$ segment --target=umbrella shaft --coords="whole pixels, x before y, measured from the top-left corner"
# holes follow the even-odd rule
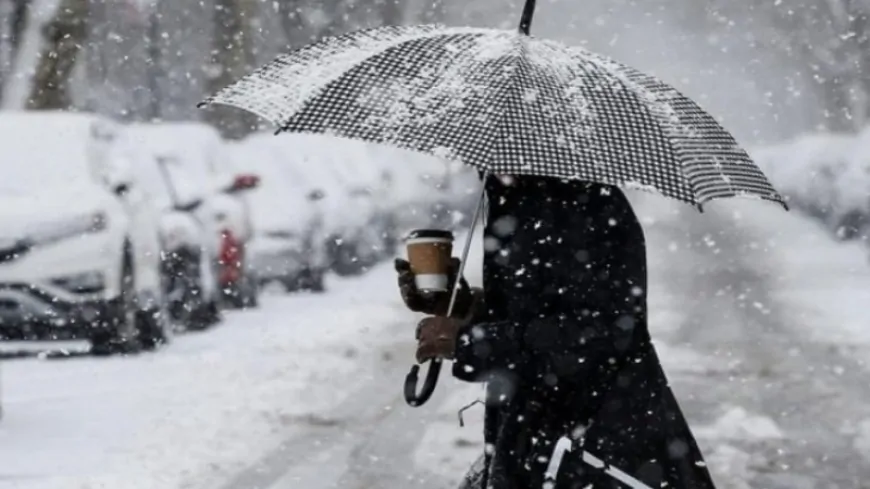
[[[519,27],[519,32],[525,35],[529,35],[531,23],[534,15],[536,0],[526,0]]]
[[[452,315],[453,310],[460,286],[461,278],[462,278],[469,254],[474,231],[481,216],[484,205],[486,182],[489,174],[487,170],[483,175],[478,201],[461,257],[459,268],[453,286],[447,312],[447,318]]]

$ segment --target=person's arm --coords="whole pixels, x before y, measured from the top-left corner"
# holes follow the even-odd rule
[[[635,323],[640,320],[632,314],[595,314],[583,308],[583,302],[572,294],[566,294],[572,297],[563,298],[573,303],[572,307],[561,308],[566,314],[552,314],[526,321],[476,322],[462,328],[458,334],[453,369],[453,375],[461,380],[473,382],[488,382],[507,376],[534,376],[536,381],[553,386],[587,383],[591,375],[601,380],[615,373],[622,358],[631,344]],[[537,299],[543,302],[561,299],[545,295]]]
[[[525,366],[527,360],[524,356],[523,336],[524,324],[508,321],[497,321],[495,322],[474,322],[462,328],[457,336],[454,356],[453,375],[458,379],[471,382],[487,382],[495,375],[501,372],[509,372]]]

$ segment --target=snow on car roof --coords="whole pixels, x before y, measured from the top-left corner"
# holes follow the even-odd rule
[[[91,114],[62,112],[5,112],[0,112],[0,140],[3,144],[4,152],[8,148],[24,145],[41,153],[52,151],[59,155],[68,155],[68,151],[78,149],[85,150],[93,139],[98,136],[104,137],[117,130],[117,125],[108,119]],[[48,141],[61,144],[44,144]],[[95,128],[104,130],[99,133]]]
[[[4,157],[1,164],[8,180],[12,180],[22,187],[51,186],[94,177],[96,158],[102,156],[96,152],[100,143],[108,143],[113,140],[117,124],[105,118],[90,114],[59,112],[2,112],[0,116],[0,145],[3,149]]]
[[[385,171],[389,172],[396,183],[402,183],[405,188],[419,190],[419,181],[421,176],[429,176],[442,179],[449,165],[443,160],[433,156],[407,150],[326,135],[288,133],[276,136],[269,134],[258,134],[247,139],[254,144],[268,141],[284,153],[288,166],[300,167],[301,171],[309,175],[333,179],[348,185],[377,185]]]
[[[134,148],[139,152],[151,154],[157,157],[170,157],[177,166],[183,167],[183,173],[198,180],[200,185],[207,185],[209,189],[221,188],[231,182],[231,166],[225,150],[225,145],[216,129],[206,124],[197,122],[174,122],[170,123],[152,124],[139,123],[128,125],[122,133],[119,144]]]

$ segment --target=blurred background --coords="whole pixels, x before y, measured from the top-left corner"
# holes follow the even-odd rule
[[[224,107],[196,109],[197,103],[278,55],[322,37],[378,25],[440,23],[515,29],[523,0],[0,0],[0,414],[0,487],[29,489],[110,488],[267,488],[397,487],[454,488],[464,468],[482,451],[479,412],[470,414],[469,428],[458,432],[455,411],[480,395],[479,389],[446,381],[430,405],[411,411],[398,395],[412,355],[415,317],[400,306],[389,261],[403,253],[401,239],[410,228],[445,227],[464,239],[479,183],[476,173],[436,157],[323,136],[273,135],[274,128],[250,114]],[[865,310],[870,297],[870,268],[867,261],[870,206],[870,0],[539,0],[532,34],[588,48],[658,76],[699,102],[745,145],[795,211],[716,203],[700,217],[691,209],[632,193],[649,240],[651,325],[661,357],[721,488],[850,489],[865,487],[870,471],[870,393],[866,378],[870,349]],[[479,282],[480,256],[476,256],[468,279]]]

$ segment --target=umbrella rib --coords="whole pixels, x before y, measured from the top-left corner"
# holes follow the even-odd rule
[[[511,75],[508,86],[504,91],[503,95],[496,100],[496,102],[505,102],[518,87],[518,77],[517,73],[524,59],[522,55],[525,49],[525,45],[522,38],[517,38],[517,48],[519,51],[518,55],[515,59],[514,64],[515,71]],[[497,116],[493,122],[495,129],[489,139],[487,146],[492,149],[495,145],[495,143],[503,133],[502,128],[503,121],[507,118],[509,111],[509,105],[505,103],[505,109]],[[485,170],[489,172],[489,164],[492,159],[492,152],[490,152],[487,160],[487,164]],[[501,105],[494,103],[493,106],[497,107]]]

